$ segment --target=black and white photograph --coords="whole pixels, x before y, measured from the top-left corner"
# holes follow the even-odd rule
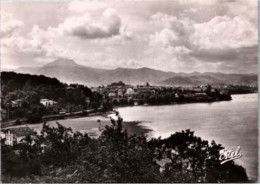
[[[8,1],[2,0],[0,4],[1,122],[1,183],[22,184],[128,183],[255,183],[259,181],[258,92],[258,0],[89,0],[57,1],[45,0]]]

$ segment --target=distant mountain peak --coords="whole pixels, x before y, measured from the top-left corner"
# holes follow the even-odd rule
[[[114,70],[124,70],[139,71],[155,71],[166,72],[164,71],[163,71],[151,68],[147,67],[135,68],[127,68],[119,67]]]
[[[44,66],[50,67],[48,66],[64,66],[66,67],[69,66],[67,67],[71,66],[69,67],[74,66],[78,66],[78,65],[74,60],[65,58],[58,58],[52,62],[49,63]]]
[[[160,84],[178,86],[185,85],[192,86],[190,85],[213,84],[257,84],[257,75],[241,74],[229,74],[209,72],[203,73],[199,72],[187,73],[182,72],[180,73],[168,72],[155,69],[147,67],[137,68],[127,68],[105,69],[100,69],[78,64],[73,60],[65,58],[59,58],[41,67],[23,67],[14,71],[21,73],[38,74],[56,78],[63,82],[70,83],[81,83],[87,85],[96,86],[110,84],[117,81],[122,81],[127,84],[137,85],[139,84],[143,84],[147,82],[158,85]]]

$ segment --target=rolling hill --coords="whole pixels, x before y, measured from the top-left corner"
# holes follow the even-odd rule
[[[212,84],[257,84],[257,74],[234,74],[214,73],[210,72],[204,73],[195,72],[191,73],[181,73],[167,72],[153,69],[149,68],[141,68],[135,69],[127,68],[105,69],[101,69],[89,67],[77,64],[75,61],[62,58],[56,60],[41,67],[25,67],[19,68],[14,71],[20,73],[37,74],[41,74],[49,77],[53,77],[57,78],[61,81],[68,83],[77,83],[84,84],[90,86],[105,85],[109,84],[113,82],[122,81],[129,84],[143,84],[147,82],[151,84],[176,85],[199,85],[207,83]]]
[[[184,86],[182,85],[189,86],[195,85],[210,84],[223,84],[223,82],[214,78],[210,76],[203,75],[199,75],[197,76],[176,76],[165,80],[161,82],[161,84],[165,85],[180,86]]]
[[[161,82],[160,84],[164,85],[175,86],[190,86],[207,84],[218,85],[223,85],[228,84],[239,85],[243,84],[244,85],[257,85],[257,75],[251,74],[233,74],[213,73],[202,73],[195,75],[191,75],[187,74],[183,76],[175,76],[167,79]]]

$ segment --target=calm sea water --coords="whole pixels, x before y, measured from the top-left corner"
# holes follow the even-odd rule
[[[151,129],[149,136],[166,138],[177,131],[188,129],[195,131],[195,135],[199,136],[203,139],[208,140],[214,140],[228,149],[236,149],[239,145],[241,149],[242,158],[236,160],[237,163],[245,167],[250,178],[256,180],[258,173],[257,169],[258,165],[258,125],[257,121],[258,99],[258,94],[249,94],[245,95],[232,95],[232,101],[223,102],[205,103],[175,105],[157,106],[144,106],[124,107],[118,109],[121,115],[125,121],[142,121],[140,126]],[[75,119],[61,120],[58,122],[65,126],[70,127],[74,130],[88,133],[94,135],[99,135],[97,119],[101,120],[102,125],[109,124],[110,122],[108,118],[101,116],[94,116]],[[33,125],[27,125],[38,131],[42,128],[42,124],[35,124]],[[56,125],[53,120],[49,125]],[[132,126],[128,124],[128,128]],[[138,128],[137,126],[133,130]]]
[[[242,158],[236,160],[237,163],[245,167],[250,178],[256,179],[258,175],[258,125],[257,121],[258,119],[257,115],[258,107],[258,94],[249,94],[245,95],[233,95],[232,97],[233,101],[208,103],[185,104],[179,105],[155,106],[123,107],[119,109],[121,116],[127,121],[138,120],[143,121],[142,125],[152,129],[152,134],[155,138],[160,136],[164,138],[170,136],[173,132],[189,129],[195,131],[195,135],[207,140],[214,140],[228,149],[236,149],[239,145],[241,149]]]

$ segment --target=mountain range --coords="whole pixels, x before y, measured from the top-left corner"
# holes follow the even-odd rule
[[[215,73],[211,72],[201,73],[197,72],[189,73],[183,73],[167,72],[159,70],[148,68],[141,68],[135,69],[127,68],[105,69],[101,69],[89,67],[77,64],[75,61],[68,59],[60,58],[41,67],[21,67],[13,71],[18,73],[39,74],[44,75],[50,77],[54,77],[64,82],[69,83],[77,83],[84,84],[90,86],[105,85],[109,84],[113,82],[122,81],[128,84],[143,84],[147,82],[151,84],[161,85],[180,86],[187,86],[207,84],[240,84],[257,85],[257,74],[235,74]]]

